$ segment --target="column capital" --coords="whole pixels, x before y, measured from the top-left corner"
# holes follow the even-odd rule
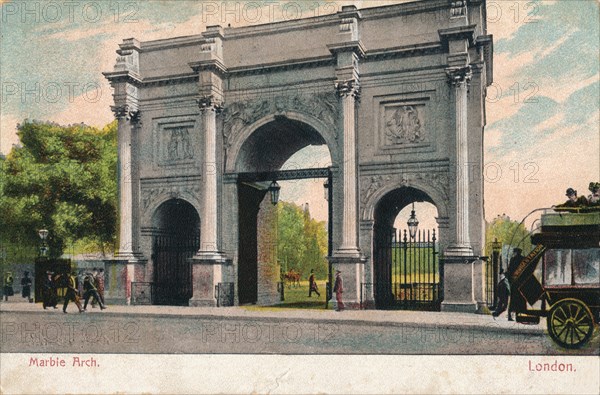
[[[209,110],[214,111],[217,113],[221,113],[223,111],[224,107],[223,101],[213,95],[208,95],[204,96],[200,96],[195,99],[198,105],[200,110],[203,111]]]
[[[335,88],[337,92],[340,97],[346,97],[350,96],[359,99],[360,97],[360,85],[358,80],[351,79],[353,80],[337,81],[335,83]]]
[[[121,119],[129,121],[138,122],[139,120],[140,111],[137,109],[135,109],[129,105],[125,104],[126,105],[115,106],[111,106],[111,109],[117,119],[121,120]]]
[[[465,0],[449,0],[450,10],[450,17],[452,18],[463,17],[467,15],[467,1]]]
[[[470,65],[463,67],[452,67],[445,69],[446,74],[448,78],[448,82],[452,85],[461,85],[466,83],[470,83],[472,76],[472,69]]]

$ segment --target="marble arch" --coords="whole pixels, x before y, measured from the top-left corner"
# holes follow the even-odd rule
[[[191,202],[200,216],[200,248],[191,261],[194,291],[189,306],[222,306],[215,296],[215,288],[239,282],[238,156],[254,132],[276,122],[298,128],[299,133],[318,133],[329,148],[334,169],[332,250],[331,263],[345,272],[346,298],[350,307],[359,306],[361,284],[373,280],[371,267],[373,211],[378,199],[399,186],[410,186],[426,192],[438,207],[440,228],[444,227],[444,310],[476,311],[484,301],[481,285],[484,231],[483,194],[483,138],[485,123],[485,90],[493,81],[493,41],[486,28],[486,0],[419,0],[386,6],[360,9],[346,5],[334,14],[255,26],[233,27],[210,26],[196,35],[149,41],[126,39],[119,46],[114,70],[104,73],[114,90],[114,113],[118,121],[119,188],[120,192],[119,248],[115,259],[107,264],[119,280],[107,298],[114,303],[130,303],[132,282],[152,281],[150,216],[159,204],[173,194]],[[233,287],[233,303],[238,303],[238,288]]]

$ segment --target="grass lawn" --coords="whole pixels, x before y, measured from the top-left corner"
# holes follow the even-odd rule
[[[285,286],[285,300],[278,304],[271,306],[242,306],[249,310],[277,310],[283,308],[306,309],[316,309],[325,310],[326,294],[326,280],[317,280],[318,289],[321,295],[320,297],[313,292],[311,297],[308,297],[309,286],[308,285],[308,281],[300,281],[300,287],[289,286],[286,282]],[[333,308],[331,302],[328,307],[329,309]]]

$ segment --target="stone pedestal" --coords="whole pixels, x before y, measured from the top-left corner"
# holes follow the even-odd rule
[[[227,259],[221,255],[197,254],[191,261],[192,269],[193,295],[189,302],[189,306],[202,307],[217,307],[216,288],[222,281],[222,272],[223,266],[229,263]]]
[[[343,283],[343,301],[346,309],[360,309],[361,295],[361,286],[363,275],[363,270],[366,259],[363,257],[346,257],[334,256],[329,258],[329,259],[332,264],[333,275],[332,282],[332,290],[335,283],[335,274],[336,270],[340,270]],[[335,292],[332,291],[332,298],[330,302],[335,309],[337,304],[336,301]]]
[[[440,259],[443,263],[444,277],[444,298],[441,307],[442,311],[451,312],[466,312],[473,313],[477,311],[477,304],[474,291],[475,289],[474,279],[476,278],[475,273],[476,262],[480,262],[477,257],[473,256],[455,257],[446,256]]]
[[[132,282],[144,282],[144,269],[145,261],[134,261],[117,259],[115,260],[109,260],[105,261],[105,287],[104,298],[107,305],[130,305],[132,301]]]

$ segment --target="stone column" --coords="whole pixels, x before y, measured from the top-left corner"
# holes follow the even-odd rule
[[[115,257],[119,259],[136,259],[140,256],[136,251],[133,241],[133,220],[134,216],[133,187],[133,175],[132,138],[132,134],[136,125],[139,120],[139,112],[133,110],[127,105],[111,107],[118,121],[118,150],[119,194],[119,246]]]
[[[193,296],[188,303],[192,306],[214,306],[218,304],[215,293],[215,289],[222,281],[223,265],[230,262],[220,250],[220,244],[218,226],[219,215],[218,198],[218,171],[219,167],[217,155],[217,116],[223,108],[223,78],[227,71],[223,63],[223,29],[219,26],[209,26],[203,35],[198,61],[188,64],[199,75],[198,96],[198,102],[200,113],[200,133],[204,142],[204,159],[202,179],[202,204],[200,238],[200,248],[197,254],[192,258]]]
[[[364,281],[364,272],[363,267],[366,260],[360,251],[358,240],[358,192],[357,188],[358,168],[356,149],[356,113],[360,90],[359,60],[364,57],[365,49],[360,41],[359,28],[360,13],[355,6],[344,6],[338,14],[340,21],[336,42],[327,46],[337,61],[335,73],[336,77],[335,88],[340,98],[342,123],[339,134],[342,140],[342,196],[334,195],[334,209],[340,209],[342,218],[341,231],[341,238],[336,238],[335,242],[336,246],[333,255],[329,258],[334,270],[341,270],[344,283],[344,289],[343,300],[348,308],[359,308],[361,285]],[[333,294],[332,304],[335,305],[335,294]]]
[[[450,82],[454,89],[455,105],[456,153],[456,213],[454,233],[454,241],[447,247],[441,260],[444,267],[444,299],[442,303],[442,311],[476,312],[477,308],[475,298],[475,291],[479,277],[477,261],[478,257],[473,256],[473,249],[470,242],[469,233],[469,184],[468,161],[468,121],[467,102],[468,84],[471,78],[471,66],[453,67],[446,70]]]
[[[455,105],[456,149],[456,224],[455,241],[450,245],[446,251],[446,256],[473,256],[473,251],[469,236],[469,183],[468,160],[468,130],[467,107],[467,86],[471,78],[471,69],[469,65],[468,67],[446,69],[450,82],[454,87]]]
[[[200,245],[200,252],[206,257],[216,254],[218,255],[217,240],[217,191],[216,136],[217,132],[216,117],[217,113],[221,111],[222,107],[221,103],[214,101],[211,96],[198,99],[201,115],[201,133],[204,137],[205,142],[204,147],[203,185],[201,222]]]
[[[357,240],[357,172],[356,149],[355,112],[355,103],[359,93],[359,86],[358,81],[354,80],[336,82],[336,88],[341,98],[342,106],[343,132],[343,162],[342,166],[343,180],[343,198],[342,231],[341,245],[337,250],[335,254],[339,256],[351,256],[355,257],[359,256],[359,252]]]
[[[216,99],[212,96],[203,96],[198,99],[200,111],[201,127],[200,125],[201,134],[204,138],[204,158],[202,192],[202,205],[200,237],[200,248],[197,254],[192,259],[193,273],[193,296],[190,300],[190,306],[216,306],[215,287],[222,283],[222,266],[228,262],[225,256],[219,251],[218,232],[218,219],[217,172],[218,168],[216,155],[217,115],[222,109],[221,101]]]

